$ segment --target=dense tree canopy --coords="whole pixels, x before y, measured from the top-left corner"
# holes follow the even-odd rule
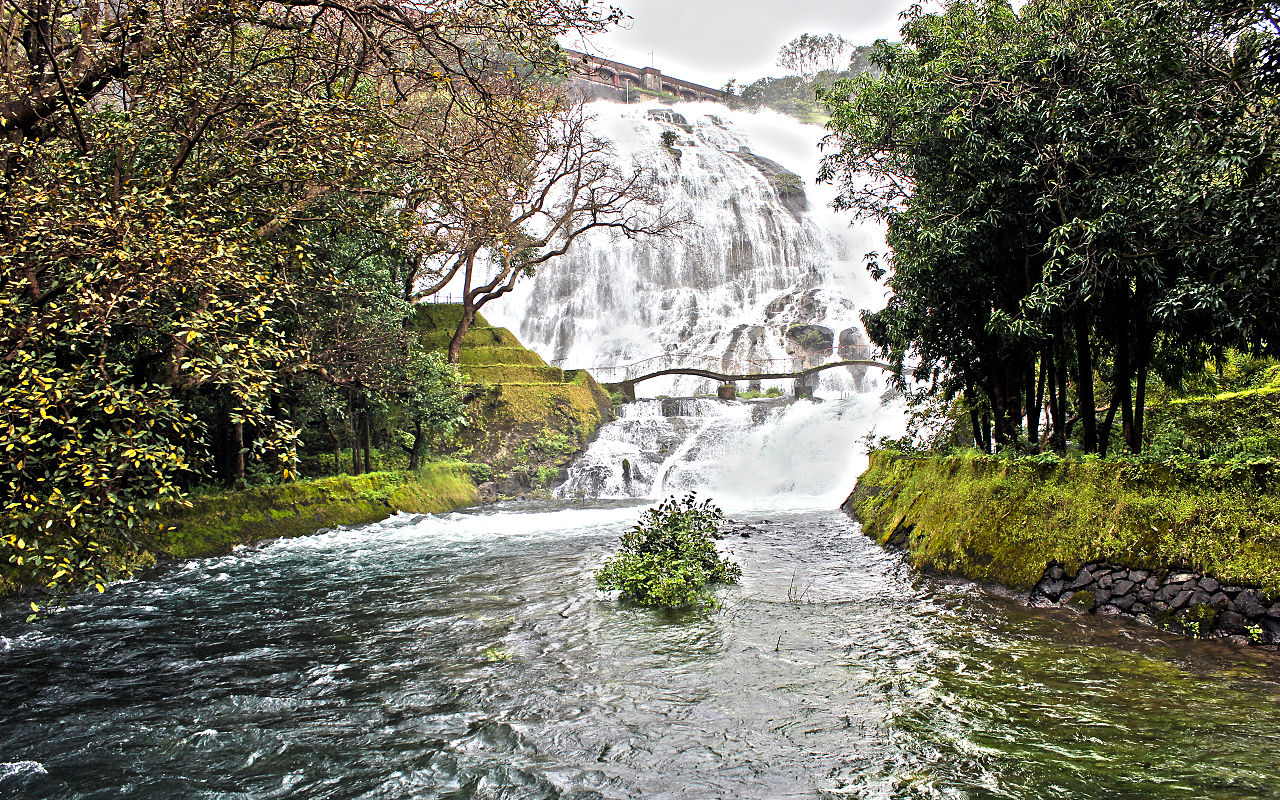
[[[833,114],[823,177],[840,185],[840,207],[888,221],[889,256],[871,267],[886,275],[893,294],[886,310],[865,316],[872,341],[940,392],[965,397],[977,441],[988,445],[1066,446],[1070,436],[1088,451],[1106,452],[1117,412],[1128,448],[1140,450],[1147,381],[1153,370],[1172,382],[1226,346],[1266,352],[1280,343],[1280,234],[1280,107],[1277,96],[1277,13],[1273,3],[1224,3],[1217,0],[1034,0],[1016,11],[1004,0],[956,0],[934,15],[914,6],[908,13],[901,44],[878,43],[874,58],[884,73],[841,82],[824,96]]]
[[[456,372],[416,352],[405,323],[421,254],[447,246],[425,235],[414,209],[477,186],[461,178],[484,171],[495,142],[539,139],[558,100],[549,98],[544,79],[563,70],[556,35],[571,29],[590,34],[618,19],[618,12],[583,0],[210,2],[171,0],[77,4],[51,0],[1,0],[0,23],[5,39],[0,71],[0,491],[3,552],[51,585],[106,582],[143,545],[159,504],[202,480],[236,481],[257,467],[287,479],[297,474],[300,427],[317,427],[351,446],[355,471],[369,468],[370,419],[400,420],[416,464],[428,425],[443,433],[459,423]]]

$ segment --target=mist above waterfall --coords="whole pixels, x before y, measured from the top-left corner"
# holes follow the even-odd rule
[[[557,365],[574,368],[614,367],[664,355],[694,354],[719,360],[726,368],[746,362],[790,364],[792,358],[866,342],[858,312],[884,305],[885,290],[865,274],[864,255],[884,248],[882,228],[855,224],[829,210],[832,191],[815,183],[823,130],[771,112],[747,113],[711,103],[689,103],[666,107],[593,103],[598,131],[614,143],[621,166],[653,169],[669,206],[692,222],[675,236],[637,241],[598,230],[578,241],[565,257],[519,285],[509,298],[485,308],[489,318],[518,332],[523,342]],[[788,496],[830,499],[849,490],[860,466],[856,440],[874,426],[887,433],[901,429],[901,411],[882,407],[886,378],[875,370],[845,367],[823,372],[815,395],[827,402],[650,400],[627,406],[573,469],[561,493],[597,497],[651,497],[693,489],[741,499]],[[715,389],[710,380],[679,375],[638,384],[640,397],[703,395]],[[774,382],[789,395],[791,381]]]

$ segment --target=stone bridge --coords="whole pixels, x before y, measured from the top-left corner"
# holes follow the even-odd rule
[[[814,388],[812,378],[822,371],[842,367],[871,367],[894,372],[892,365],[873,360],[869,345],[848,345],[803,355],[778,359],[731,359],[688,353],[666,354],[619,366],[592,367],[587,370],[608,389],[619,392],[629,401],[636,400],[635,385],[663,376],[686,375],[715,380],[723,386],[732,386],[738,382],[756,382],[764,380],[794,380],[795,397],[811,396]],[[730,398],[736,395],[736,390],[721,392],[721,396]]]
[[[725,94],[720,90],[664,75],[660,70],[652,67],[640,68],[573,50],[566,50],[570,66],[574,70],[576,78],[589,84],[614,90],[613,95],[618,99],[629,101],[633,99],[649,99],[648,95],[632,98],[630,90],[636,88],[669,94],[681,100],[690,101],[721,101]]]

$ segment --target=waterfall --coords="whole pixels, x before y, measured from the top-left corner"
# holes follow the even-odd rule
[[[598,130],[614,143],[621,165],[653,168],[668,203],[693,223],[674,237],[635,241],[600,231],[579,241],[563,259],[522,284],[505,302],[484,309],[491,320],[517,331],[523,342],[559,366],[588,369],[622,365],[675,353],[696,353],[729,364],[747,361],[787,363],[793,358],[866,342],[858,312],[884,305],[884,289],[865,274],[864,254],[884,248],[883,231],[877,225],[854,225],[829,209],[830,190],[815,183],[822,130],[773,113],[746,113],[708,102],[662,107],[593,103]],[[620,419],[604,428],[559,491],[566,496],[651,497],[692,490],[744,498],[797,496],[830,498],[849,489],[860,465],[856,440],[874,426],[883,435],[901,429],[901,411],[881,407],[886,378],[873,368],[847,367],[820,372],[816,402],[775,400],[651,399],[622,407]],[[640,397],[691,396],[714,392],[714,384],[702,378],[675,375],[637,385]],[[790,395],[790,380],[772,383]]]

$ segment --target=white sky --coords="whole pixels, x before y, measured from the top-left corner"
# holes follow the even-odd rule
[[[718,88],[734,77],[741,85],[765,76],[788,74],[774,64],[778,49],[802,33],[837,33],[856,43],[871,43],[879,38],[897,39],[900,22],[898,16],[911,0],[605,0],[633,17],[620,28],[594,38],[586,51],[641,68],[651,63],[668,75]],[[565,41],[565,46],[578,47],[575,42]]]

